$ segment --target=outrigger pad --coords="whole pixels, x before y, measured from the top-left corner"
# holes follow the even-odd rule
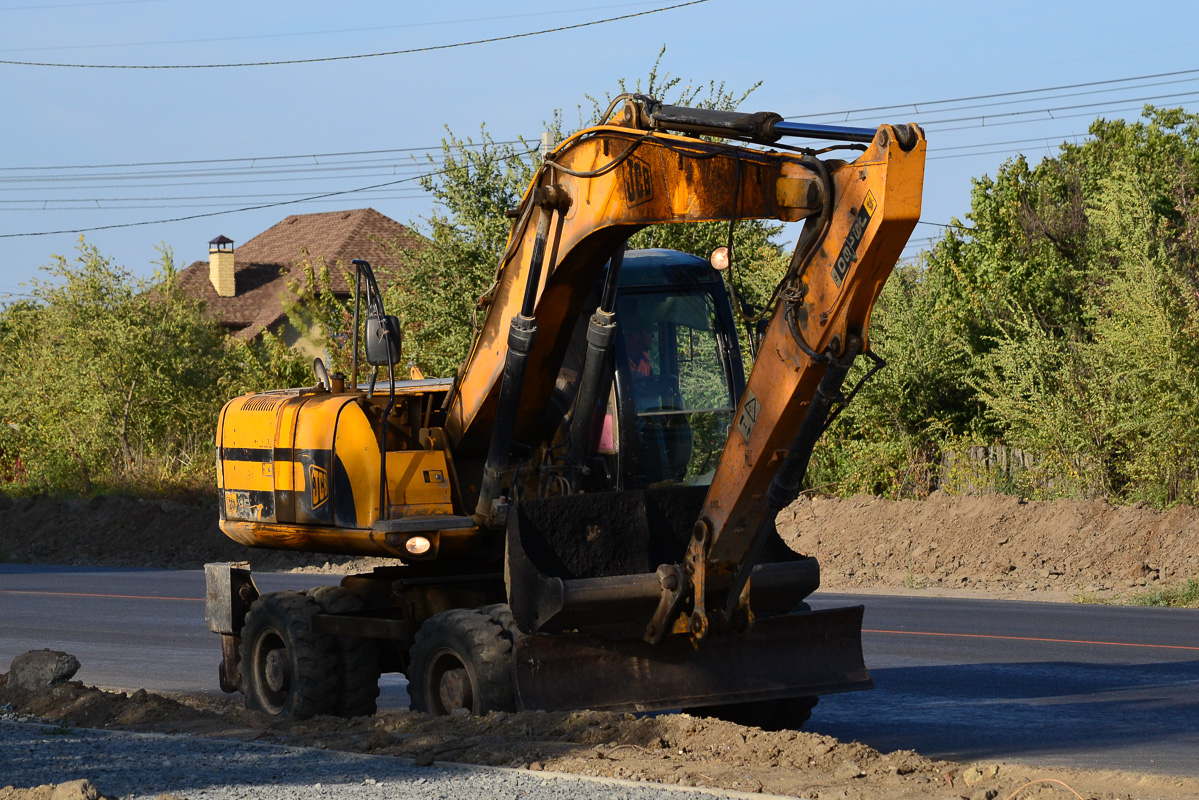
[[[523,710],[566,710],[588,708],[599,710],[644,712],[835,693],[873,688],[873,683],[864,664],[861,647],[862,605],[758,619],[747,634],[707,637],[695,648],[687,636],[672,636],[655,646],[639,640],[612,641],[585,634],[529,635],[517,639],[514,656],[519,707]]]

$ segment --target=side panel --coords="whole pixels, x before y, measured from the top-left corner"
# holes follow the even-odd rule
[[[306,491],[307,484],[302,469],[298,469],[292,460],[295,432],[299,414],[307,399],[301,395],[289,399],[278,411],[273,455],[274,461],[276,518],[279,523],[294,523],[296,519],[296,499],[298,494]]]
[[[442,451],[402,451],[387,453],[387,464],[389,516],[394,519],[406,516],[426,516],[442,514],[454,514],[446,458]]]
[[[280,459],[292,462],[291,472],[295,489],[295,517],[298,524],[335,526],[335,502],[333,490],[335,483],[333,448],[338,418],[343,407],[354,402],[348,397],[323,395],[308,397],[299,411],[290,452],[278,454]]]
[[[263,522],[276,522],[274,487],[274,466],[273,451],[277,409],[287,401],[287,396],[249,395],[231,400],[223,410],[219,434],[219,448],[221,500],[224,519]]]
[[[377,436],[361,407],[356,404],[347,404],[340,409],[337,417],[332,470],[334,503],[333,510],[335,524],[340,527],[369,528],[377,518],[379,475],[379,446]]]

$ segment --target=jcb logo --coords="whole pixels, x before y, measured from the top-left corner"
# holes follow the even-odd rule
[[[646,163],[635,157],[626,160],[625,185],[627,204],[630,209],[652,199],[652,181],[650,168]]]
[[[310,468],[310,489],[311,507],[314,509],[320,507],[328,498],[328,479],[327,472],[322,468],[312,465]]]

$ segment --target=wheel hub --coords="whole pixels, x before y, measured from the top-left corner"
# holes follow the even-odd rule
[[[473,703],[473,694],[469,674],[465,668],[450,669],[442,674],[439,684],[439,695],[443,708],[448,712],[459,709],[471,710]]]
[[[276,649],[270,651],[267,655],[264,663],[263,672],[266,684],[272,692],[282,692],[288,684],[288,673],[286,661],[286,650]]]

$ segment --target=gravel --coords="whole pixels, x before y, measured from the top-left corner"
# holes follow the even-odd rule
[[[228,800],[253,797],[257,800],[359,800],[519,798],[523,800],[554,800],[583,797],[604,800],[695,800],[702,797],[730,796],[548,774],[544,776],[512,769],[440,765],[416,768],[404,759],[264,744],[88,729],[62,729],[40,724],[0,722],[0,786],[27,787],[89,778],[105,796],[151,800],[163,792],[193,800]]]

